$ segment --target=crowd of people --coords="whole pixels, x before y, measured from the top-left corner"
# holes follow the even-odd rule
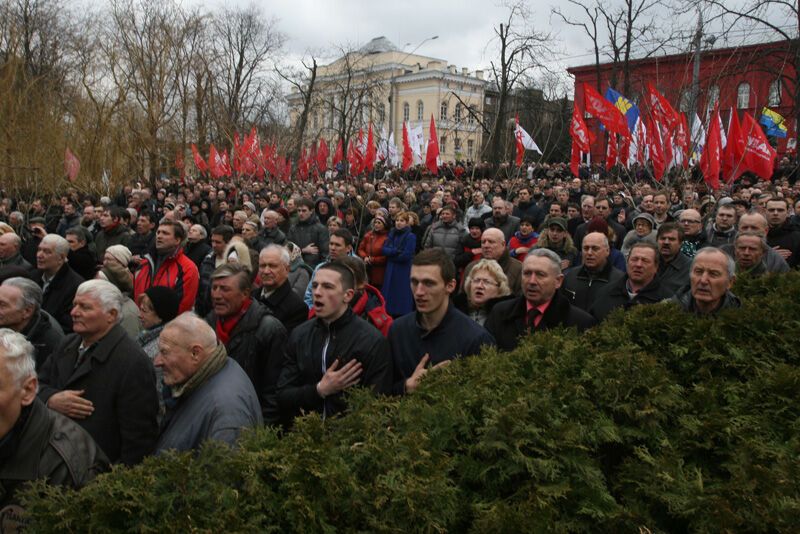
[[[346,390],[356,385],[371,388],[376,395],[412,395],[428,372],[489,346],[512,351],[523,339],[550,328],[567,327],[577,336],[619,310],[671,300],[689,314],[710,315],[741,304],[730,288],[736,276],[786,272],[800,264],[800,182],[792,183],[788,174],[768,181],[747,178],[723,191],[709,192],[702,183],[679,181],[666,188],[648,179],[625,180],[608,176],[566,177],[563,166],[532,165],[517,178],[494,179],[465,174],[444,179],[423,176],[411,180],[393,171],[374,179],[340,179],[330,173],[311,182],[272,183],[233,179],[159,180],[154,187],[127,185],[115,196],[95,196],[71,190],[59,197],[3,198],[0,205],[0,447],[4,507],[14,501],[14,489],[26,480],[45,477],[54,483],[78,487],[112,464],[132,465],[167,450],[193,450],[211,438],[234,446],[242,429],[264,424],[288,429],[297,415],[315,412],[326,418],[347,410]]]

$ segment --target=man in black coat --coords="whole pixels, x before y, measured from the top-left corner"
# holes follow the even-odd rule
[[[486,321],[485,326],[495,339],[499,348],[503,350],[512,350],[518,346],[520,337],[526,334],[562,326],[576,327],[580,332],[594,325],[595,321],[588,313],[570,304],[569,299],[557,291],[561,287],[564,277],[561,271],[560,258],[556,253],[547,249],[534,249],[526,257],[523,263],[522,277],[523,295],[514,299],[500,303],[494,306]]]
[[[206,318],[206,322],[214,329],[220,342],[225,345],[229,357],[238,363],[252,382],[260,402],[264,421],[267,425],[279,422],[276,394],[276,387],[285,349],[287,337],[286,330],[278,319],[272,316],[260,302],[251,298],[251,288],[250,275],[242,265],[225,263],[212,273],[211,300],[213,308]]]
[[[645,304],[654,304],[668,299],[673,296],[661,286],[660,279],[657,275],[658,265],[658,249],[651,243],[642,241],[634,244],[631,248],[627,262],[627,274],[616,283],[607,285],[599,294],[590,312],[598,321],[602,321],[614,310],[618,308],[628,309],[636,305]]]
[[[38,285],[30,279],[19,277],[12,277],[4,281],[0,287],[0,327],[8,328],[20,333],[33,345],[36,369],[40,369],[52,352],[63,341],[64,335],[60,325],[45,311],[41,309],[42,292]]]
[[[123,303],[123,295],[113,284],[102,280],[92,280],[81,284],[76,293],[72,314],[75,334],[67,336],[63,342],[53,353],[39,372],[40,389],[38,396],[50,408],[74,420],[91,435],[112,463],[134,465],[153,452],[158,435],[157,415],[158,405],[155,373],[151,361],[136,342],[128,336],[118,323]]]
[[[572,304],[587,312],[595,301],[601,289],[610,283],[616,282],[624,276],[623,272],[617,269],[608,261],[610,253],[610,245],[607,237],[599,232],[592,232],[585,236],[582,243],[582,265],[571,268],[566,272],[561,292],[570,299]]]
[[[55,234],[48,234],[41,241],[37,255],[37,269],[36,280],[43,290],[42,308],[55,318],[67,334],[72,332],[72,319],[70,313],[73,302],[73,298],[78,287],[84,280],[68,265],[67,260],[69,245],[65,238]]]
[[[661,287],[670,295],[674,295],[682,291],[689,283],[689,272],[691,261],[687,256],[681,253],[681,248],[684,236],[684,231],[677,223],[667,222],[659,226],[657,233],[657,239],[659,254],[659,262],[658,275]]]
[[[334,262],[325,264],[317,270],[313,285],[313,299],[316,317],[297,327],[290,337],[278,384],[278,403],[282,416],[288,419],[306,412],[318,412],[324,417],[333,415],[347,409],[343,393],[349,387],[360,385],[369,387],[377,394],[389,394],[392,384],[392,365],[388,342],[377,329],[353,313],[349,306],[354,294],[354,274],[344,265]]]
[[[274,244],[270,244],[259,253],[259,274],[262,286],[256,297],[267,309],[269,313],[277,318],[283,325],[290,336],[293,329],[308,319],[308,308],[303,299],[293,291],[288,279],[291,261],[287,248]]]
[[[788,218],[789,213],[788,204],[784,199],[776,198],[767,201],[766,208],[767,213],[766,215],[769,228],[767,235],[767,241],[769,245],[779,253],[792,269],[796,267],[800,264],[800,229],[791,224]]]
[[[93,279],[98,270],[98,261],[88,242],[90,238],[88,230],[80,226],[76,226],[67,230],[66,237],[70,247],[70,251],[68,255],[68,262],[71,268],[85,280]]]

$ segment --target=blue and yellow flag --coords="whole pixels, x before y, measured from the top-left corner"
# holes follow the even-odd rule
[[[626,118],[630,132],[633,133],[640,114],[639,109],[634,103],[618,92],[611,88],[608,88],[605,94],[606,100],[610,101]]]
[[[763,107],[759,123],[765,127],[767,136],[770,136],[783,138],[787,137],[787,126],[784,117],[776,112]]]

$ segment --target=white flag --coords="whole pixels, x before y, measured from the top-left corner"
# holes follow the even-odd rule
[[[389,136],[387,144],[388,154],[388,160],[392,165],[397,166],[400,162],[397,148],[395,144],[394,135],[393,131]]]
[[[542,153],[538,146],[529,134],[517,123],[515,135],[519,135],[523,145],[526,150],[532,150],[537,152],[541,155]]]
[[[706,140],[706,131],[698,115],[695,113],[693,126],[692,127],[692,150],[690,160],[690,164],[694,164],[699,162]]]

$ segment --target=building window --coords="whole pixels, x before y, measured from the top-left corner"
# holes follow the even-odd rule
[[[446,152],[446,139],[443,135],[440,139],[439,146],[439,150],[440,154]]]
[[[456,123],[461,121],[462,113],[462,107],[461,103],[457,103],[455,107],[455,119]]]
[[[476,111],[474,107],[475,106],[470,106],[468,113],[468,117],[467,120],[469,124],[474,124],[475,120],[475,115]]]
[[[720,91],[719,86],[713,85],[709,87],[707,95],[707,103],[706,108],[709,113],[714,107],[719,100]]]
[[[328,119],[328,126],[330,129],[334,129],[335,111],[334,104],[335,103],[331,102],[330,107],[330,111]]]
[[[447,120],[448,109],[448,105],[446,101],[441,103],[440,112],[440,120]]]
[[[454,149],[456,152],[460,152],[461,148],[461,142],[460,138],[456,137],[454,139]]]
[[[738,85],[737,92],[737,109],[745,109],[749,108],[750,92],[750,85],[745,82]]]
[[[424,105],[422,101],[418,101],[417,104],[417,120],[419,121],[423,121],[424,119]]]
[[[410,107],[409,105],[406,101],[403,105],[403,120],[407,122],[409,121],[410,117]]]
[[[379,103],[377,108],[378,118],[378,123],[382,125],[385,121],[385,106],[383,103]]]
[[[768,100],[768,106],[772,107],[776,107],[781,105],[782,89],[781,79],[776,79],[771,83],[769,87]]]
[[[691,90],[686,90],[681,93],[679,104],[679,110],[684,113],[688,113],[690,111],[691,99]]]
[[[467,141],[467,156],[470,160],[471,159],[473,158],[474,146],[474,141],[470,139],[470,140]]]

